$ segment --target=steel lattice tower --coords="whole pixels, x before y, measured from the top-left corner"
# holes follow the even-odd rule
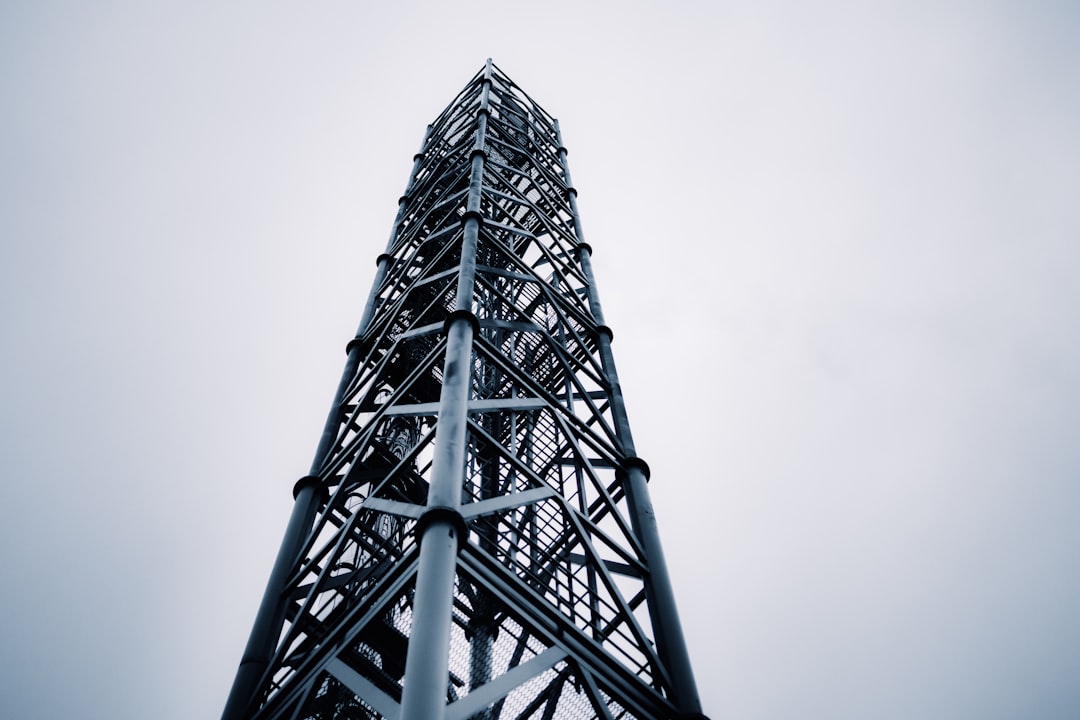
[[[701,709],[649,499],[646,464],[636,456],[590,262],[591,249],[583,237],[558,123],[489,61],[427,130],[359,326],[310,473],[294,487],[295,505],[223,718],[462,720],[508,718],[700,718]]]

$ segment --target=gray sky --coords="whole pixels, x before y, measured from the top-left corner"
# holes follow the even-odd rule
[[[716,720],[1080,717],[1080,446],[1080,282],[1080,12],[1073,2],[451,2],[52,2],[0,3],[0,329],[3,339],[1,537],[0,708],[7,717],[207,718],[220,713],[290,509],[292,484],[307,468],[424,127],[490,57],[561,122],[639,451],[652,465],[654,498],[706,710]]]

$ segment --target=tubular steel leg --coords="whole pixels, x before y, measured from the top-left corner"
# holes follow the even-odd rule
[[[670,666],[676,702],[681,712],[688,716],[700,715],[702,708],[675,602],[648,489],[644,463],[637,457],[611,348],[611,332],[606,326],[590,261],[591,249],[584,241],[576,200],[577,193],[573,188],[567,162],[567,154],[556,122],[555,126],[560,147],[558,151],[568,191],[568,198],[579,244],[577,248],[578,261],[588,284],[589,307],[599,325],[598,342],[603,370],[611,389],[611,408],[616,432],[625,453],[631,457],[625,472],[627,497],[632,509],[632,522],[648,560],[649,570],[645,583],[658,648],[664,661]]]
[[[459,511],[465,466],[467,404],[471,374],[471,349],[473,332],[471,312],[458,311],[450,317],[444,374],[427,510],[418,525],[420,555],[411,631],[403,684],[401,720],[440,720],[444,718],[447,698],[450,629],[457,553],[465,528]]]
[[[671,670],[675,696],[679,708],[685,715],[701,714],[700,699],[690,662],[688,650],[678,614],[648,488],[644,462],[637,458],[611,350],[609,334],[601,332],[598,339],[603,369],[612,390],[612,412],[617,434],[625,452],[630,455],[626,470],[626,495],[632,509],[633,526],[648,559],[649,573],[645,581],[651,617],[654,625],[658,649]],[[590,284],[590,294],[596,294],[587,246],[580,249],[581,264]]]
[[[451,616],[458,544],[457,529],[450,520],[436,520],[429,525],[423,534],[414,602],[412,627],[403,685],[400,720],[440,720],[445,717],[449,671],[449,651]]]
[[[414,163],[406,189],[406,194],[399,201],[399,209],[384,253],[377,260],[377,272],[353,341],[347,347],[347,355],[346,366],[325,423],[310,471],[312,475],[318,474],[330,452],[337,435],[341,411],[341,402],[350,383],[354,379],[360,360],[359,344],[367,330],[374,312],[377,296],[389,269],[392,258],[390,254],[396,242],[401,221],[405,213],[407,195],[412,189],[423,158],[422,152],[414,156]],[[425,149],[432,129],[428,125],[421,148]]]
[[[235,679],[222,716],[222,720],[242,720],[247,714],[259,681],[272,655],[284,621],[285,609],[282,595],[288,575],[312,526],[321,492],[321,482],[317,476],[335,441],[340,418],[342,400],[350,382],[355,376],[360,360],[359,344],[355,341],[348,346],[346,364],[314,456],[309,476],[298,482],[294,490],[295,504]],[[391,257],[388,253],[378,258],[376,277],[356,334],[356,341],[365,333],[373,312],[376,296],[388,269]],[[393,248],[406,203],[404,196],[399,202],[399,210],[387,244],[387,253]],[[423,155],[417,154],[406,189],[406,194],[412,189]],[[426,146],[431,130],[430,125],[425,132],[422,148]]]
[[[222,716],[222,720],[241,720],[247,716],[257,685],[272,656],[284,618],[284,607],[282,596],[286,581],[313,520],[320,498],[320,484],[318,478],[308,476],[297,483],[293,510],[265,591],[235,679]]]
[[[650,596],[650,607],[656,607],[653,618],[661,655],[670,667],[675,694],[681,711],[688,715],[700,714],[702,709],[676,604],[668,570],[662,549],[656,520],[643,468],[635,463],[627,471],[628,499],[632,506],[634,526],[649,560],[649,580],[646,584],[646,591]]]
[[[427,511],[418,524],[418,540],[421,544],[413,622],[403,683],[401,720],[442,720],[445,716],[449,670],[449,634],[456,568],[457,539],[464,541],[467,530],[459,510],[464,479],[467,435],[467,405],[471,381],[472,339],[478,328],[476,316],[471,312],[475,280],[477,247],[480,224],[480,195],[484,164],[484,149],[489,79],[482,94],[477,134],[472,154],[469,196],[464,221],[461,260],[459,267],[455,310],[447,319],[447,344]],[[489,59],[485,74],[490,78],[491,64]]]

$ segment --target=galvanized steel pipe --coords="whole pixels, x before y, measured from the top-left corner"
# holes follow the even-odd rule
[[[688,715],[701,714],[701,705],[661,543],[647,483],[646,466],[637,456],[611,348],[611,331],[606,327],[591,264],[591,248],[585,242],[567,161],[567,153],[556,121],[555,126],[559,147],[558,151],[573,217],[574,228],[579,244],[577,248],[578,261],[587,282],[590,309],[598,324],[597,342],[602,366],[612,397],[611,408],[616,434],[628,459],[622,472],[634,530],[646,555],[649,570],[645,583],[650,613],[656,633],[656,639],[661,658],[670,666],[675,700],[681,712]]]

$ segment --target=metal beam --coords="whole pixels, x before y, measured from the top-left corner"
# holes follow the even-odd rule
[[[395,700],[377,687],[338,658],[334,658],[326,665],[326,670],[359,698],[378,712],[387,720],[396,720],[400,717],[401,707]]]
[[[495,679],[472,691],[463,698],[452,703],[447,707],[446,720],[467,720],[523,684],[562,661],[568,656],[566,651],[556,647],[552,647],[502,674]]]

